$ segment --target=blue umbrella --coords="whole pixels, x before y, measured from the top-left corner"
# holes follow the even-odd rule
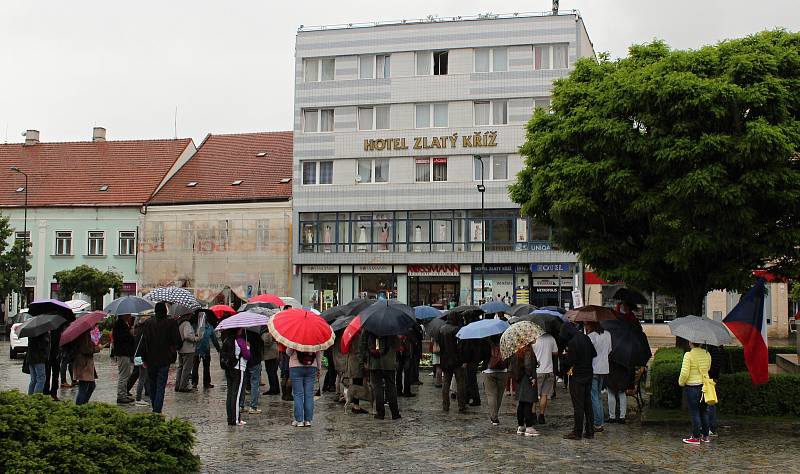
[[[501,334],[510,327],[509,323],[500,319],[486,319],[473,322],[461,328],[456,335],[460,339],[478,339],[494,335]]]
[[[507,313],[511,308],[507,305],[501,301],[491,301],[480,306],[480,308],[486,313]]]
[[[558,311],[547,309],[537,309],[528,314],[533,315],[547,315],[557,317],[563,320],[564,317],[563,314]]]
[[[431,306],[422,305],[414,307],[416,319],[421,320],[427,320],[436,318],[442,315],[441,311]]]

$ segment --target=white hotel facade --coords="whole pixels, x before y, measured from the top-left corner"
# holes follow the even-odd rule
[[[582,285],[581,269],[575,255],[552,248],[550,229],[534,225],[509,198],[507,188],[524,165],[517,149],[525,140],[525,127],[535,107],[548,107],[553,80],[567,76],[578,59],[595,55],[581,16],[574,12],[565,14],[484,15],[477,18],[442,18],[381,24],[300,28],[296,41],[293,189],[293,256],[296,298],[322,309],[361,296],[389,295],[407,303],[446,306],[473,303],[490,295],[538,305],[570,304],[573,284]],[[484,210],[481,205],[481,172],[485,181]]]

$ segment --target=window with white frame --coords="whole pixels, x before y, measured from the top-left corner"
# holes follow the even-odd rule
[[[507,100],[495,100],[491,101],[474,101],[474,121],[475,125],[503,125],[508,123],[508,105]]]
[[[20,241],[28,243],[28,248],[29,256],[32,251],[33,246],[31,239],[31,231],[16,231],[15,234],[15,241]]]
[[[434,103],[432,104],[415,104],[415,127],[417,128],[448,127],[448,103]]]
[[[333,161],[302,161],[303,179],[303,185],[328,184],[332,184],[333,166]]]
[[[508,59],[507,48],[503,47],[497,48],[478,48],[474,50],[474,70],[476,73],[485,72],[504,72],[508,70]]]
[[[447,157],[415,157],[415,182],[438,182],[447,181]]]
[[[335,58],[313,58],[313,59],[304,59],[304,78],[305,82],[333,81],[335,77]]]
[[[105,248],[104,244],[105,236],[105,231],[88,231],[88,238],[87,255],[94,256],[100,256],[105,255]]]
[[[387,130],[390,126],[390,106],[386,105],[387,106],[363,107],[359,107],[358,112],[358,126],[359,130]]]
[[[485,180],[508,180],[508,155],[480,155],[474,157],[474,181],[481,181],[482,172],[486,172]]]
[[[390,77],[390,70],[391,64],[390,55],[386,54],[379,55],[363,55],[359,56],[359,79],[381,79]]]
[[[416,75],[422,76],[429,75],[448,75],[448,51],[444,51],[422,51],[416,52]]]
[[[538,45],[533,47],[534,57],[534,69],[538,70],[557,69],[564,69],[568,67],[568,44]]]
[[[269,225],[269,221],[265,219],[257,220],[256,227],[256,249],[260,251],[266,250],[270,239]]]
[[[539,108],[550,109],[551,105],[551,99],[549,98],[538,98],[534,99],[534,109]]]
[[[389,158],[377,158],[375,159],[359,159],[357,165],[357,170],[359,182],[364,183],[384,183],[389,181]]]
[[[136,231],[119,231],[119,256],[131,256],[136,254]]]
[[[304,123],[304,132],[308,133],[323,132],[330,132],[334,131],[334,109],[307,109],[303,111]]]
[[[72,231],[56,231],[55,236],[55,255],[65,256],[72,255]]]

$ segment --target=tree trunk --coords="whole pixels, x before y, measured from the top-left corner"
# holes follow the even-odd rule
[[[706,292],[690,291],[685,291],[675,295],[677,307],[678,317],[681,317],[689,315],[702,316],[703,302]]]

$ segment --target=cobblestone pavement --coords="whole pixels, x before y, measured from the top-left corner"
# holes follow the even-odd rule
[[[439,395],[426,371],[417,398],[399,400],[403,419],[396,422],[375,420],[368,416],[345,413],[340,405],[332,401],[329,394],[317,401],[313,428],[291,428],[291,402],[281,402],[278,396],[261,396],[262,415],[245,415],[248,424],[240,428],[226,425],[224,402],[226,390],[221,371],[216,367],[212,375],[213,389],[191,393],[174,393],[171,373],[164,409],[164,414],[189,419],[197,428],[197,453],[201,458],[204,472],[446,472],[519,472],[543,469],[552,472],[584,471],[599,472],[671,472],[701,469],[713,472],[738,471],[800,472],[800,464],[797,460],[797,438],[789,427],[754,426],[743,429],[722,428],[721,436],[708,445],[684,446],[679,439],[688,432],[688,426],[640,426],[634,404],[627,425],[607,425],[606,433],[598,433],[594,440],[568,441],[561,438],[571,425],[569,395],[559,387],[557,397],[548,409],[548,425],[538,426],[541,437],[527,438],[515,435],[514,403],[506,398],[503,404],[500,427],[491,427],[484,407],[470,407],[468,414],[457,415],[454,402],[450,414],[441,412]],[[99,379],[92,401],[115,403],[116,367],[106,351],[97,356]],[[27,390],[28,376],[21,373],[21,361],[8,359],[8,343],[0,344],[0,389]],[[61,390],[61,398],[68,399],[75,397],[75,390]],[[147,411],[146,407],[124,407],[131,412]]]

